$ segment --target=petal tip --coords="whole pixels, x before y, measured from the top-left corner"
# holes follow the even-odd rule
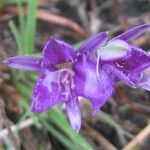
[[[73,128],[77,134],[78,133],[79,133],[81,127],[77,125],[78,126],[74,126]]]
[[[34,112],[38,112],[35,106],[33,105],[35,104],[31,104],[31,111]]]
[[[150,24],[143,24],[142,26],[145,28],[150,28]]]
[[[78,118],[69,118],[71,125],[71,127],[76,131],[74,132],[79,133],[81,126],[81,118],[76,119]]]
[[[41,113],[42,111],[42,110],[41,106],[37,105],[34,101],[32,101],[31,106],[31,111],[37,113]]]
[[[138,30],[141,31],[143,33],[147,31],[150,27],[150,24],[145,24],[141,25],[134,28],[140,29]]]
[[[9,65],[11,62],[11,58],[8,58],[2,61],[2,63],[3,63],[9,66]]]
[[[41,64],[42,60],[41,62],[42,59],[37,57],[31,56],[13,56],[15,57],[10,57],[4,60],[3,59],[3,63],[12,68],[23,70],[34,71],[39,71],[41,68]]]
[[[107,40],[109,32],[107,31],[103,31],[105,32],[100,32],[100,33],[102,37],[102,38]]]
[[[8,59],[6,59],[2,61],[2,63],[7,64],[9,63]]]
[[[141,24],[143,25],[139,25],[130,29],[127,31],[121,34],[109,41],[109,42],[114,40],[119,39],[126,41],[129,41],[134,39],[138,37],[148,30],[150,28],[150,24]]]
[[[36,107],[32,106],[31,109],[31,111],[37,113],[41,113],[42,111]]]
[[[71,126],[75,131],[77,133],[79,133],[79,131],[81,127],[81,114],[78,102],[79,101],[75,101],[75,104],[74,101],[71,101],[71,103],[66,103],[66,108],[68,116],[68,118],[70,122]]]
[[[103,32],[107,35],[109,34],[109,31],[107,31]]]

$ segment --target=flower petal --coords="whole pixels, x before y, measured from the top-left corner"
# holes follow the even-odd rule
[[[131,50],[131,54],[132,58],[131,56],[129,60],[130,62],[130,71],[137,72],[145,70],[146,68],[150,66],[150,55],[146,52],[141,49],[136,47],[132,47]],[[132,61],[132,65],[131,63]]]
[[[74,49],[68,44],[62,41],[55,39],[50,39],[45,46],[43,50],[44,62],[48,64],[58,64],[70,61],[74,61],[75,55]]]
[[[66,108],[69,120],[70,120],[71,125],[74,130],[78,133],[81,127],[81,114],[78,100],[76,96],[75,96],[73,97],[69,100],[69,101],[64,104],[66,104]]]
[[[42,60],[43,59],[31,56],[14,56],[16,57],[11,57],[3,61],[4,63],[10,67],[23,70],[35,71],[39,71],[41,70],[41,66]]]
[[[111,61],[113,62],[108,62],[106,63],[109,68],[119,79],[124,81],[127,84],[131,86],[137,86],[139,84],[141,77],[141,72],[150,65],[150,57],[147,53],[140,49],[135,47],[131,47],[131,49],[126,56],[117,60]]]
[[[37,82],[33,90],[32,99],[32,111],[37,112],[41,112],[46,110],[50,108],[54,105],[60,102],[59,97],[59,92],[58,77],[58,71],[52,72],[47,69],[48,70],[44,70],[37,81]]]
[[[104,43],[105,45],[105,43],[107,40],[108,36],[108,32],[103,32],[99,33],[93,36],[89,39],[84,42],[78,49],[77,52],[82,53],[86,53],[84,54],[88,53],[91,53],[99,47],[101,47]]]
[[[111,42],[117,39],[124,40],[124,41],[128,41],[136,38],[145,32],[150,28],[150,24],[145,24],[132,28],[124,33],[119,35],[108,42]]]
[[[108,66],[110,70],[118,79],[123,81],[128,85],[133,87],[137,87],[137,86],[139,83],[141,78],[141,74],[139,73],[134,73],[126,72],[122,69],[119,68],[118,70],[118,66],[113,66],[109,65],[111,66],[108,65]]]
[[[140,83],[139,82],[138,86],[144,88],[146,90],[150,91],[150,75],[148,75],[144,73],[143,73]]]
[[[97,79],[96,72],[96,64],[92,61],[84,57],[82,57],[74,66],[73,65],[76,76],[75,74],[75,79],[76,91],[78,94],[79,95],[84,97],[88,99],[92,102],[93,106],[93,114],[94,114],[100,109],[113,93],[114,91],[114,86],[116,82],[115,78],[113,74],[110,74],[109,70],[106,68],[101,67],[100,73],[100,77],[101,78]]]

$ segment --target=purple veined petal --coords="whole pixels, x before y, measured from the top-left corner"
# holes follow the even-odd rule
[[[135,88],[139,84],[141,76],[141,73],[129,73],[128,71],[128,73],[121,69],[118,69],[118,67],[109,65],[106,66],[108,66],[110,71],[120,80],[124,82],[126,84],[130,86]]]
[[[45,69],[41,74],[37,81],[35,86],[33,90],[32,97],[32,105],[31,103],[32,111],[35,112],[42,112],[47,110],[56,104],[60,102],[59,95],[60,89],[60,85],[59,87],[58,81],[59,71],[52,72],[47,69]]]
[[[143,70],[150,66],[150,57],[147,53],[140,49],[135,47],[131,47],[131,49],[126,56],[117,60],[111,61],[106,63],[109,68],[117,77],[119,79],[123,81],[130,86],[136,87],[139,83],[141,78],[141,72],[143,72]]]
[[[66,108],[69,120],[70,120],[71,125],[74,130],[78,133],[81,127],[81,114],[79,105],[78,98],[75,96],[73,96],[69,101],[64,104],[66,104]]]
[[[47,43],[44,48],[43,51],[44,63],[47,64],[57,64],[64,63],[70,61],[72,61],[73,62],[75,58],[75,53],[73,47],[72,47],[68,44],[62,41],[56,39],[52,39],[52,37]]]
[[[99,69],[100,61],[103,61],[114,60],[124,57],[127,53],[129,49],[130,51],[130,47],[129,44],[124,41],[120,40],[115,40],[111,42],[97,50],[97,57],[96,72],[98,79],[100,75],[99,74]]]
[[[145,32],[150,28],[150,24],[142,24],[144,25],[140,25],[136,27],[132,28],[124,33],[121,34],[109,41],[110,42],[114,41],[114,40],[118,39],[126,41],[132,40],[136,38]]]
[[[103,68],[103,66],[100,71],[100,76],[99,80],[97,79],[96,72],[96,65],[93,61],[89,60],[85,57],[83,57],[73,66],[75,73],[76,74],[74,78],[75,79],[76,91],[80,97],[81,96],[82,96],[88,99],[89,99],[93,106],[93,114],[94,114],[106,103],[113,93],[114,92],[114,88],[116,81],[116,80],[113,74],[111,74],[109,70],[107,68]]]
[[[77,52],[82,53],[86,53],[84,54],[88,53],[91,53],[98,48],[104,45],[107,40],[108,36],[108,32],[102,32],[100,33],[99,33],[91,37],[91,38],[87,40],[78,48]]]
[[[150,66],[150,55],[146,52],[141,49],[136,47],[132,47],[131,50],[132,59],[131,57],[129,61],[133,61],[132,65],[131,63],[130,63],[132,67],[131,68],[132,70],[131,71],[135,72],[139,72],[144,70],[148,67]]]
[[[16,57],[11,57],[3,61],[4,63],[10,67],[22,70],[35,71],[40,71],[41,69],[42,58],[32,57],[34,56],[14,56]]]

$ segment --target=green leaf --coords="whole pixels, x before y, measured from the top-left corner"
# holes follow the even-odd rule
[[[16,0],[17,2],[17,6],[19,17],[20,31],[21,34],[23,34],[25,26],[25,18],[23,13],[23,9],[22,6],[23,0]]]
[[[54,109],[53,109],[49,111],[50,119],[56,124],[57,124],[58,127],[63,130],[63,133],[64,131],[66,135],[67,134],[70,139],[75,143],[82,149],[93,150],[92,146],[79,134],[75,133],[75,132],[70,126],[68,122],[61,111],[56,108]]]
[[[45,121],[43,121],[41,122],[46,129],[56,138],[65,146],[69,149],[67,150],[79,150],[77,146],[76,148],[76,145],[71,142],[63,135],[48,123]]]
[[[11,30],[15,38],[19,51],[18,55],[19,54],[22,55],[23,54],[23,50],[22,52],[23,49],[22,46],[22,42],[21,35],[18,30],[16,26],[12,20],[9,24]]]
[[[101,110],[100,113],[99,111],[97,116],[100,117],[101,121],[102,120],[108,124],[113,128],[118,131],[122,131],[121,127],[112,119],[110,115]]]
[[[32,53],[34,49],[35,40],[36,26],[36,16],[37,4],[37,0],[27,0],[28,8],[27,16],[25,18],[22,12],[23,11],[22,6],[22,0],[16,0],[18,8],[19,16],[19,29],[17,29],[16,24],[15,26],[14,22],[10,22],[10,28],[15,38],[17,45],[19,51],[18,54],[23,55],[25,55],[32,54]]]
[[[37,4],[37,0],[28,0],[28,12],[26,22],[26,27],[24,31],[24,38],[26,54],[32,54],[34,47],[35,36],[36,28],[36,16]]]

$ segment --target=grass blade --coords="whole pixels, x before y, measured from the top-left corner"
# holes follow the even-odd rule
[[[79,134],[75,133],[75,132],[70,126],[68,122],[61,111],[56,108],[54,109],[53,109],[48,112],[50,116],[50,119],[56,124],[58,124],[56,125],[60,127],[58,128],[60,128],[68,135],[71,140],[79,146],[80,146],[80,148],[89,150],[93,150],[92,146]]]
[[[22,55],[23,53],[22,49],[23,51],[22,46],[22,42],[21,35],[18,30],[16,26],[12,20],[9,24],[11,30],[15,38],[17,45],[17,46],[19,50],[19,54]]]
[[[28,0],[28,12],[26,22],[26,27],[23,37],[24,35],[24,38],[26,54],[32,54],[34,47],[35,36],[36,28],[36,16],[37,4],[37,0]]]

